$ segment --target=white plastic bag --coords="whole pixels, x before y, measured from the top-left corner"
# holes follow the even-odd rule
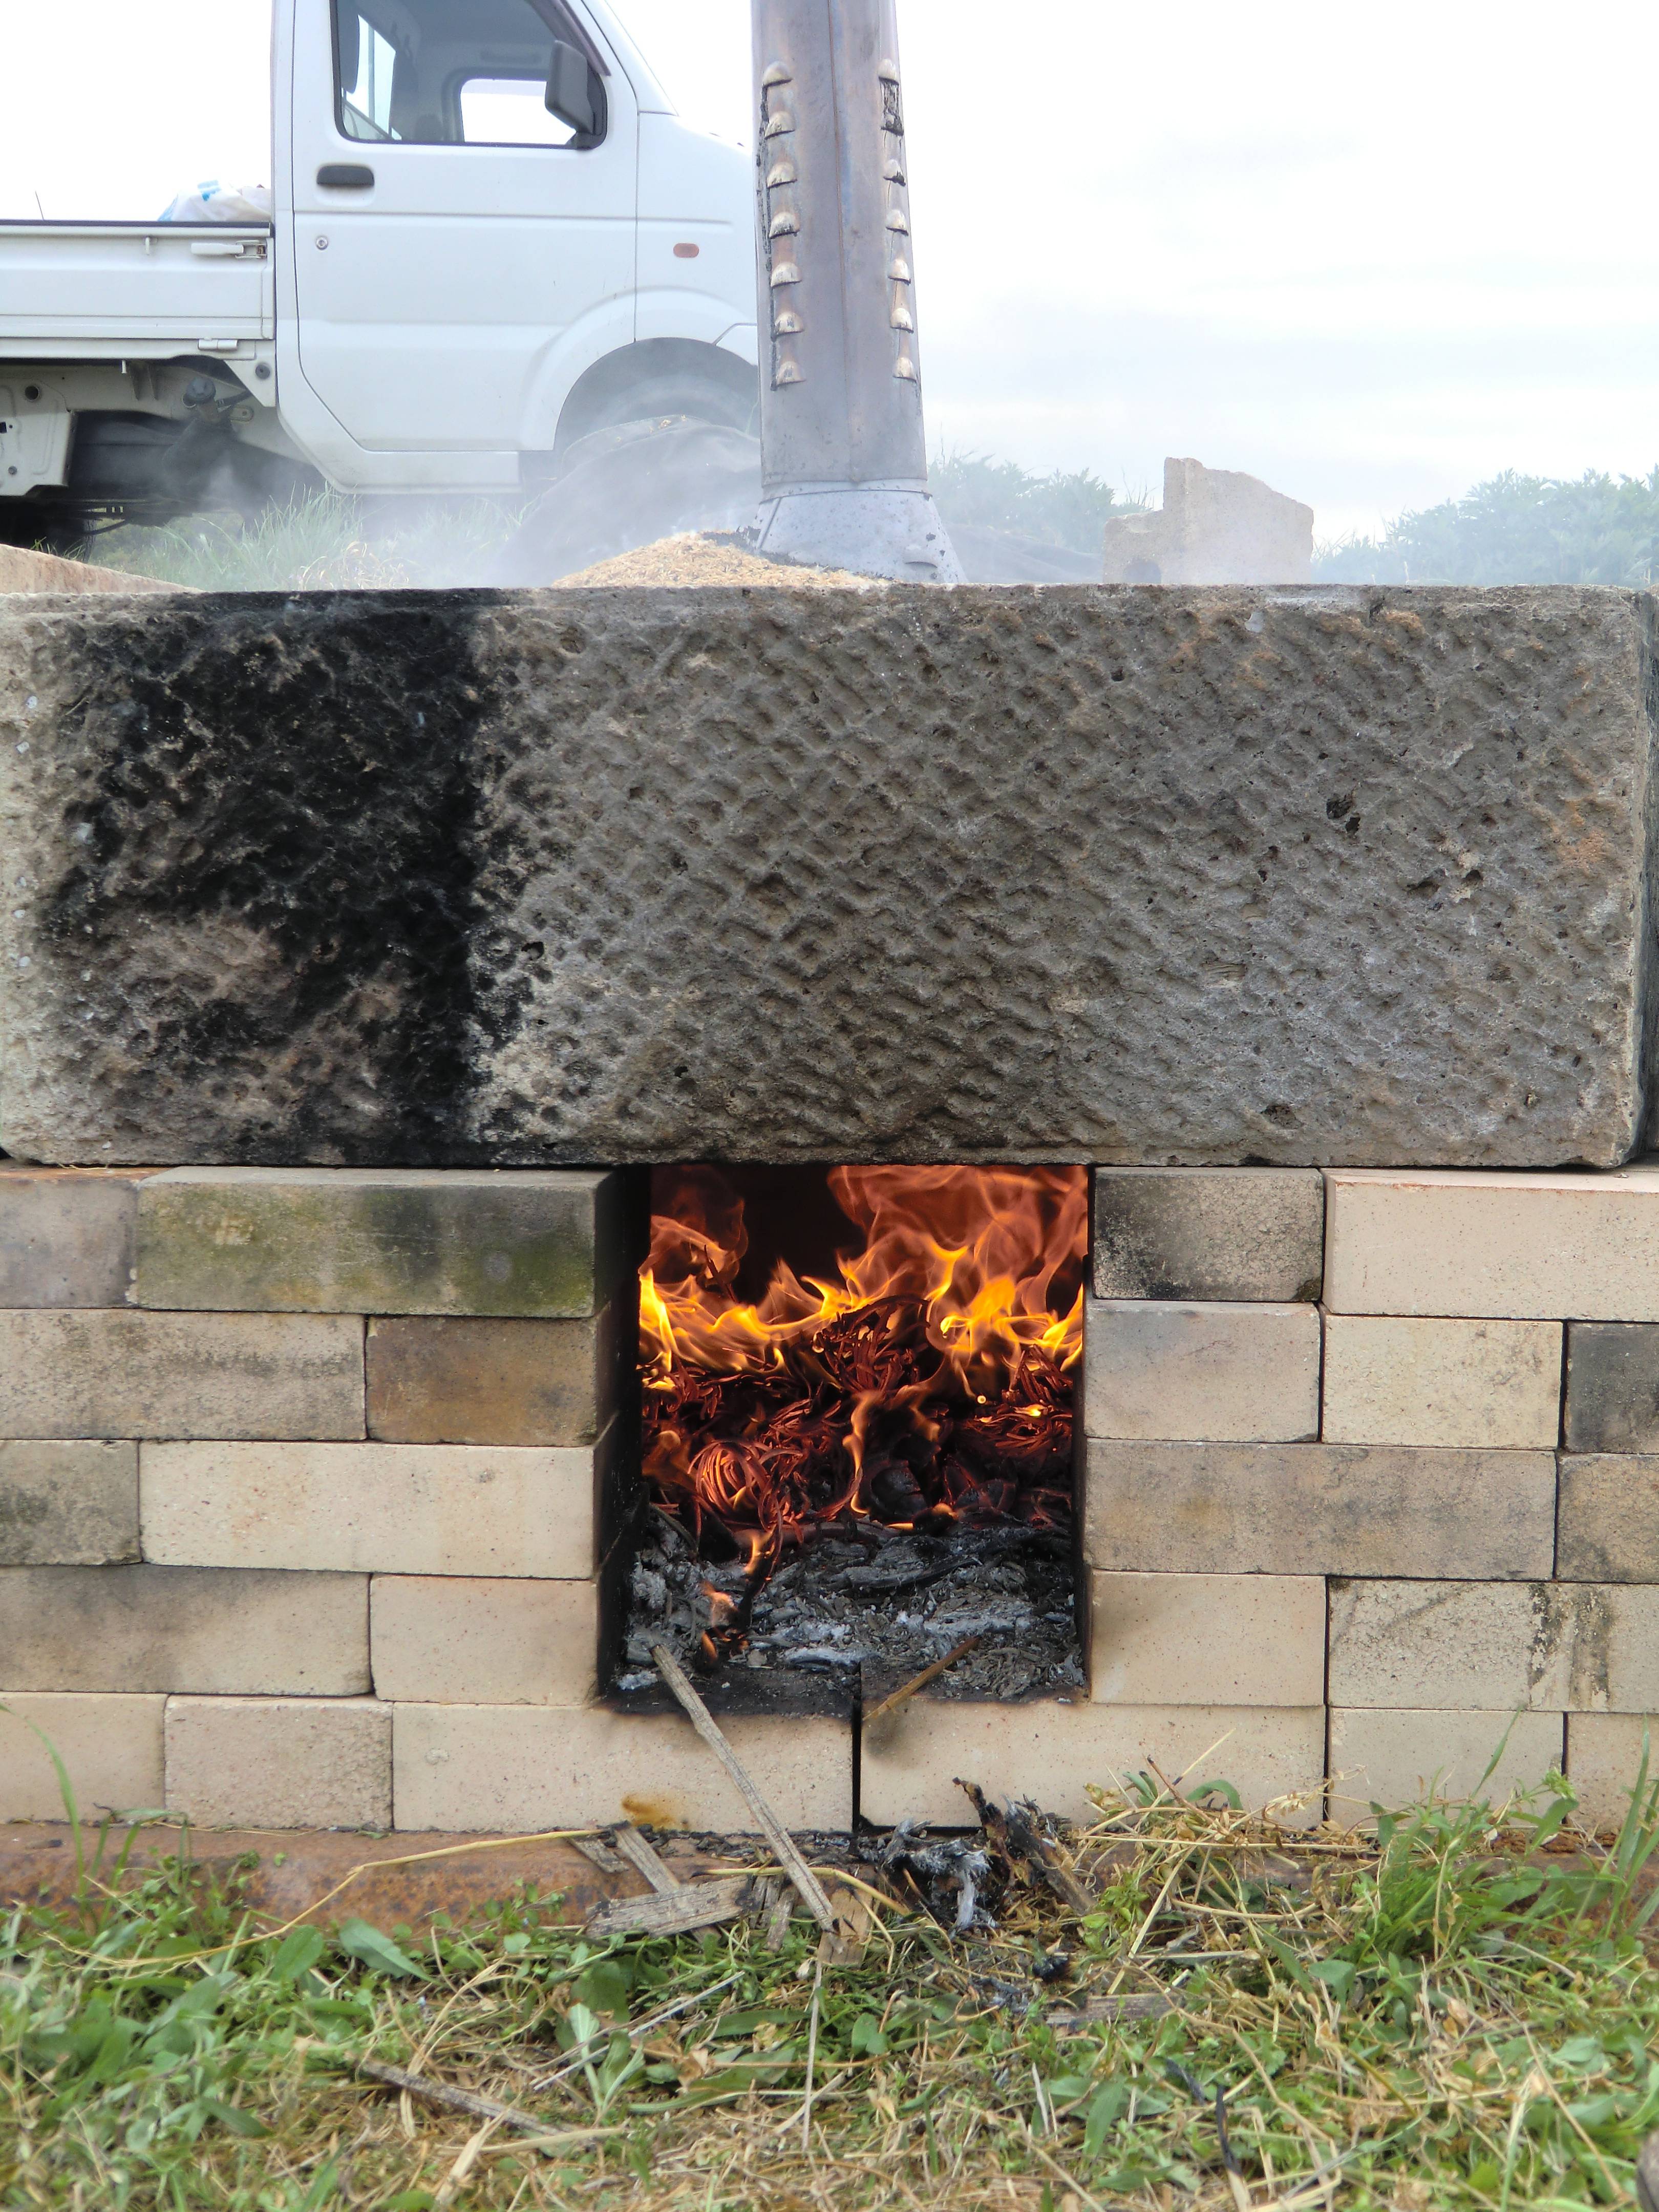
[[[233,190],[215,180],[205,181],[176,197],[160,218],[161,222],[186,224],[269,224],[274,216],[271,188],[258,184]]]

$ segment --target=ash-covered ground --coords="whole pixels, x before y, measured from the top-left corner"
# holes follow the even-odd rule
[[[659,1687],[650,1647],[665,1642],[698,1680],[712,1705],[800,1706],[815,1682],[836,1704],[858,1693],[873,1704],[975,1635],[983,1640],[928,1688],[927,1695],[963,1700],[1006,1701],[1083,1689],[1085,1680],[1076,1619],[1073,1540],[1069,1531],[1000,1522],[945,1522],[926,1529],[900,1530],[872,1520],[842,1519],[800,1548],[787,1550],[770,1577],[751,1586],[740,1559],[726,1565],[699,1559],[689,1538],[665,1513],[652,1510],[632,1571],[628,1624],[615,1691],[626,1702],[655,1700]],[[720,1656],[711,1664],[703,1639],[708,1636]]]

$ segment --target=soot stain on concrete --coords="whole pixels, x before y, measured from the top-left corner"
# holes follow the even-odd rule
[[[226,1158],[454,1160],[471,1082],[475,995],[469,951],[477,928],[474,739],[495,690],[478,658],[468,596],[412,593],[204,598],[186,614],[107,629],[68,722],[100,761],[70,844],[82,857],[64,873],[42,913],[43,934],[82,956],[189,939],[191,959],[222,957],[198,996],[172,989],[155,1006],[151,1065],[182,1086],[231,1066],[257,1095]]]

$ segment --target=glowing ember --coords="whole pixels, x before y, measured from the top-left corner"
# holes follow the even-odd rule
[[[654,1498],[708,1556],[743,1556],[751,1585],[764,1579],[787,1545],[803,1543],[833,1523],[923,1529],[963,1522],[1003,1522],[1054,1530],[1068,1527],[1072,1510],[1072,1370],[1080,1356],[1087,1189],[1081,1170],[841,1167],[830,1171],[829,1187],[862,1248],[836,1254],[836,1279],[801,1276],[780,1258],[758,1302],[744,1302],[736,1287],[749,1243],[742,1200],[724,1176],[705,1169],[659,1177],[641,1306],[646,1476]],[[744,1608],[725,1598],[714,1607],[713,1643],[739,1636]]]

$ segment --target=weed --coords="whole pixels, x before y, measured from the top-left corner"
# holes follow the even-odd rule
[[[592,1943],[558,1917],[556,1899],[522,1890],[465,1927],[258,1929],[239,1874],[216,1888],[173,1861],[122,1883],[92,1850],[79,1908],[17,1910],[0,1927],[0,2202],[8,2205],[289,2212],[349,2203],[416,2212],[453,2201],[485,2208],[605,2201],[656,2212],[819,2206],[1061,2212],[1091,2204],[1410,2208],[1492,2212],[1625,2202],[1644,2132],[1659,2124],[1659,1979],[1642,1946],[1656,1906],[1644,1877],[1659,1835],[1659,1794],[1644,1776],[1621,1835],[1605,1848],[1571,1835],[1566,1784],[1504,1810],[1429,1804],[1378,1823],[1375,1836],[1277,1830],[1222,1802],[1201,1810],[1152,1786],[1099,1797],[1099,1820],[1066,1838],[1067,1864],[1097,1901],[1079,1920],[1052,1893],[1008,1882],[994,1934],[960,1944],[921,1912],[890,1912],[860,1966],[815,1971],[816,1929],[799,1918],[775,1954],[747,1926],[679,1939]],[[475,2091],[545,2119],[545,2143],[405,2102],[356,2073],[366,2057]],[[1170,2009],[1088,2021],[1089,2001],[1158,1992]],[[802,2143],[809,2041],[815,2079],[806,2148]]]

